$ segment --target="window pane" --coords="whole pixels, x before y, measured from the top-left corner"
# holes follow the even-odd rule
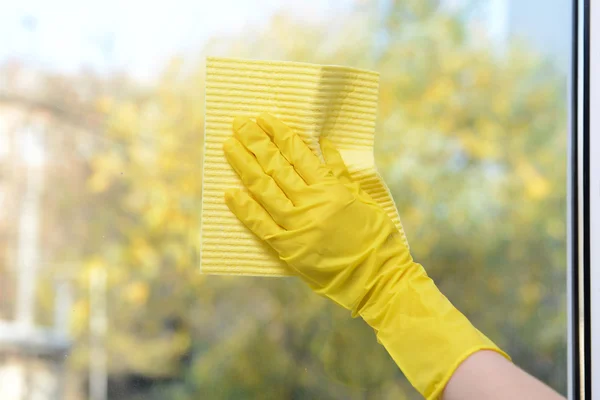
[[[521,367],[566,394],[566,192],[567,72],[570,64],[571,20],[569,1],[543,0],[359,0],[248,1],[88,2],[55,1],[0,5],[0,37],[11,37],[0,48],[0,342],[17,351],[0,352],[0,399],[15,399],[30,390],[48,398],[91,399],[356,399],[419,398],[366,324],[315,294],[298,279],[206,276],[198,274],[198,242],[204,102],[204,56],[213,55],[337,64],[377,70],[381,74],[375,160],[397,203],[413,254],[452,302]]]

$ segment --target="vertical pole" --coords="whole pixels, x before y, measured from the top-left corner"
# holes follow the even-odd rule
[[[106,270],[103,268],[96,268],[91,271],[90,278],[90,355],[89,398],[92,400],[107,400],[107,364],[105,343],[107,327],[106,288]]]

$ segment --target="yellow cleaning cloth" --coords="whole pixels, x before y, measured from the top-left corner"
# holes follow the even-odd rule
[[[366,192],[385,209],[396,224],[406,242],[395,205],[388,189],[376,170],[373,153],[379,77],[376,72],[337,66],[329,66],[292,62],[275,62],[208,57],[207,61],[205,115],[205,145],[203,163],[203,182],[200,260],[202,273],[217,274],[280,276],[293,274],[270,248],[249,231],[228,209],[224,200],[225,189],[243,187],[238,177],[226,160],[221,144],[232,135],[232,123],[235,116],[255,117],[266,111],[283,121],[300,135],[314,152],[320,156],[319,136],[327,136],[340,152],[353,178],[358,181]]]

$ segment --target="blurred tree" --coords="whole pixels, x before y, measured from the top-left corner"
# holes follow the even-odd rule
[[[559,74],[542,58],[523,48],[502,55],[470,42],[462,15],[444,12],[435,1],[392,1],[384,11],[373,1],[361,1],[330,25],[308,25],[281,14],[259,35],[216,40],[206,48],[210,54],[342,64],[381,71],[377,150],[378,164],[394,194],[416,259],[422,262],[447,296],[481,329],[512,354],[515,362],[564,393],[566,388],[565,233],[565,89]],[[112,384],[121,388],[112,398],[224,398],[297,399],[412,398],[416,396],[367,327],[314,294],[295,279],[205,277],[198,274],[196,252],[201,185],[203,88],[203,70],[177,60],[167,70],[155,90],[125,99],[102,98],[97,105],[107,114],[107,148],[95,155],[88,187],[95,195],[96,208],[90,240],[94,244],[80,277],[84,286],[91,268],[105,268],[109,273],[110,329],[108,346]],[[85,342],[88,306],[83,298],[77,303],[75,324],[80,340],[75,363],[83,369],[87,363]]]

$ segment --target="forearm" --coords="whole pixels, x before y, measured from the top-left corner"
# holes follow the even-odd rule
[[[491,341],[475,328],[451,303],[439,290],[426,274],[421,265],[404,260],[402,268],[383,268],[377,287],[370,290],[370,296],[359,312],[365,321],[375,329],[379,341],[387,350],[414,386],[428,399],[459,400],[491,399],[532,400],[540,399],[556,400],[564,398],[545,385],[510,362],[507,356]]]
[[[413,385],[429,400],[440,399],[449,381],[453,381],[446,393],[448,399],[491,398],[550,398],[545,393],[554,394],[540,383],[499,358],[506,355],[489,339],[475,328],[436,287],[421,265],[414,263],[401,228],[394,223],[387,212],[354,182],[339,152],[325,139],[321,139],[321,150],[326,163],[322,164],[311,150],[293,130],[271,115],[263,114],[255,122],[247,118],[236,118],[233,123],[235,136],[224,143],[224,154],[249,191],[237,190],[227,191],[224,198],[228,206],[246,227],[272,247],[284,261],[316,291],[362,317],[377,333],[377,337]],[[491,349],[497,356],[486,356]]]
[[[498,400],[510,399],[515,400],[560,400],[565,398],[547,386],[502,357],[498,353],[487,351],[480,351],[473,354],[464,361],[453,374],[443,393],[443,400],[477,400],[481,399]]]

